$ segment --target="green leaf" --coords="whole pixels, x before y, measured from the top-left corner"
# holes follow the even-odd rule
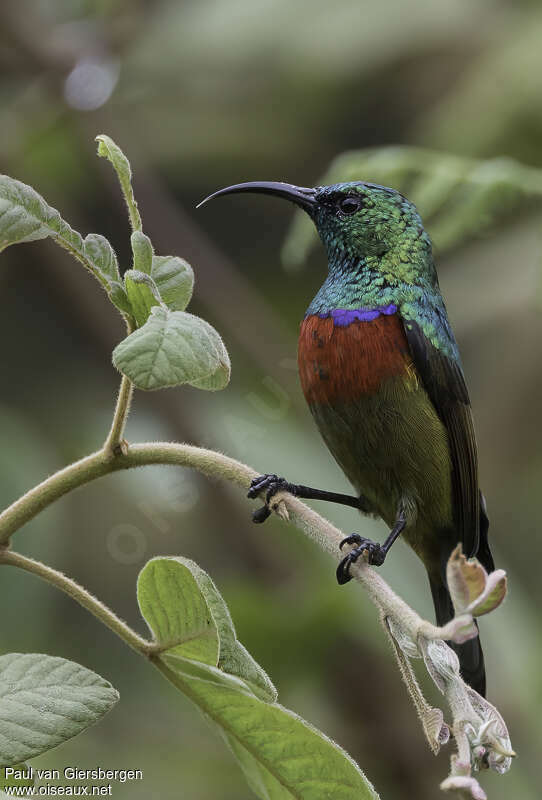
[[[109,241],[104,237],[98,234],[91,233],[86,236],[83,242],[84,253],[100,272],[109,283],[120,282],[121,279],[119,271],[117,257]]]
[[[195,563],[184,557],[151,559],[141,572],[138,581],[138,603],[156,641],[163,648],[153,660],[158,669],[199,708],[219,730],[243,768],[248,781],[256,793],[267,800],[338,798],[342,800],[374,800],[378,797],[362,772],[344,751],[299,717],[275,703],[276,692],[268,677],[238,641],[227,606],[210,577]]]
[[[408,146],[388,146],[344,153],[335,159],[317,184],[324,185],[345,181],[367,181],[395,188],[415,203],[437,250],[443,253],[482,233],[499,219],[528,203],[540,202],[542,195],[542,170],[530,167],[508,158],[498,158],[484,161]],[[303,263],[318,238],[311,220],[303,212],[297,212],[283,249],[283,259],[286,264],[294,267]]]
[[[243,680],[255,694],[266,700],[275,701],[277,696],[275,688],[267,675],[238,640],[228,608],[210,576],[191,560],[179,557],[153,559],[143,568],[138,580],[138,599],[141,611],[158,643],[166,650],[216,666],[226,672]],[[198,654],[201,649],[204,655]]]
[[[272,702],[277,699],[277,692],[269,677],[242,644],[238,641],[234,625],[228,607],[210,576],[195,563],[186,559],[179,558],[191,571],[208,605],[218,631],[220,648],[218,666],[227,673],[242,679],[254,693],[263,699]]]
[[[143,326],[148,318],[152,308],[161,304],[161,299],[159,291],[151,276],[135,270],[130,270],[125,273],[124,280],[127,295],[130,305],[132,315],[135,317],[138,327]]]
[[[43,199],[29,186],[2,174],[0,178],[0,251],[12,244],[34,241],[45,238],[51,235],[58,235],[62,225],[62,221],[58,212],[47,205]]]
[[[196,563],[184,558],[154,558],[143,568],[138,580],[138,603],[155,639],[162,649],[153,660],[158,669],[179,689],[191,699],[219,730],[239,761],[251,786],[258,795],[266,800],[285,800],[291,798],[314,800],[324,797],[358,800],[378,798],[370,784],[355,764],[343,750],[294,714],[275,703],[276,692],[268,677],[238,641],[227,606],[210,577]]]
[[[87,235],[83,241],[83,252],[89,261],[94,267],[107,290],[113,304],[125,314],[132,315],[132,309],[120,277],[117,257],[109,241],[104,236],[92,233]]]
[[[11,245],[44,239],[49,237],[79,260],[99,281],[111,297],[112,302],[125,313],[130,313],[129,305],[121,285],[116,256],[110,244],[104,237],[97,234],[90,234],[84,239],[62,219],[58,211],[50,206],[46,202],[32,187],[4,175],[0,175],[0,251]]]
[[[113,362],[119,371],[127,376],[140,389],[151,390],[184,384],[199,385],[203,388],[221,389],[228,383],[230,372],[230,361],[222,340],[216,330],[203,320],[186,312],[170,311],[161,307],[153,307],[146,323],[120,343],[113,352]]]
[[[4,767],[0,768],[0,790],[6,790],[6,787],[30,787],[34,785],[33,771],[30,765],[26,763],[20,763],[12,766]]]
[[[228,357],[228,362],[224,361],[213,373],[206,377],[191,381],[191,385],[196,388],[209,391],[218,391],[223,389],[229,382],[231,369]]]
[[[131,236],[131,244],[132,248],[134,269],[150,275],[151,271],[154,252],[151,241],[141,230],[135,230]]]
[[[278,704],[265,702],[244,690],[237,680],[208,665],[194,664],[174,654],[165,653],[160,659],[159,670],[198,706],[224,737],[241,765],[249,784],[258,796],[267,800],[320,800],[327,797],[339,800],[378,800],[378,796],[370,783],[355,763],[344,750],[295,714]]]
[[[50,237],[81,260],[92,271],[100,271],[85,255],[81,236],[64,221],[57,210],[48,205],[42,197],[30,186],[4,175],[0,175],[0,251],[13,244],[29,242]]]
[[[111,301],[120,311],[129,316],[132,316],[132,308],[124,287],[121,283],[115,283],[111,284],[110,295]]]
[[[98,155],[107,158],[113,166],[116,172],[121,188],[128,210],[131,225],[133,230],[142,230],[142,222],[134,195],[131,182],[132,178],[131,168],[128,160],[122,151],[108,135],[100,135],[95,138],[98,143]]]
[[[194,274],[190,265],[181,258],[174,256],[158,256],[154,255],[152,261],[152,267],[151,274],[158,287],[163,301],[170,310],[184,311],[191,299],[194,282]]]
[[[190,659],[195,659],[207,664],[216,665],[219,657],[219,641],[217,628],[206,601],[190,568],[193,563],[185,559],[165,558],[156,558],[147,563],[138,577],[137,596],[140,609],[157,643],[166,650],[170,650]]]
[[[8,654],[0,657],[0,766],[10,766],[45,752],[78,734],[97,721],[114,706],[118,699],[118,693],[107,681],[89,670],[71,661],[42,654]]]

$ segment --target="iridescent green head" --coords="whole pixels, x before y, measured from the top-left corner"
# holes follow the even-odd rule
[[[334,311],[362,310],[367,311],[397,308],[406,324],[411,320],[416,322],[433,345],[452,357],[458,358],[457,347],[448,323],[433,262],[430,240],[414,205],[396,190],[365,182],[351,182],[313,188],[306,188],[278,182],[251,182],[234,185],[217,191],[208,198],[236,192],[252,192],[269,194],[287,199],[303,209],[312,219],[328,252],[328,275],[307,309],[307,315],[331,316]]]
[[[393,189],[365,182],[351,182],[313,188],[306,188],[278,182],[250,182],[235,185],[215,192],[206,200],[225,194],[237,192],[254,192],[274,195],[289,200],[305,210],[312,219],[327,250],[330,269],[340,266],[343,276],[349,267],[358,274],[360,262],[382,275],[389,284],[405,283],[409,284],[434,283],[435,276],[431,253],[431,243],[416,208],[409,200]]]
[[[389,256],[418,252],[420,242],[425,250],[430,249],[430,243],[417,210],[413,204],[395,190],[374,184],[359,182],[349,182],[315,189],[315,204],[309,212],[331,259],[335,259],[345,255],[350,261],[360,257],[377,263],[381,259],[389,260]]]

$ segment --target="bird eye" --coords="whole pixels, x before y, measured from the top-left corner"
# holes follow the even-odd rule
[[[357,197],[353,196],[346,196],[339,201],[338,206],[341,213],[345,215],[350,215],[358,211],[361,206],[361,199]]]

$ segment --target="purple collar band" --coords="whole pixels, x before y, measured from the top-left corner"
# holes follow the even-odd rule
[[[371,321],[382,315],[394,315],[397,311],[397,306],[394,304],[390,304],[384,307],[352,309],[335,309],[329,312],[320,313],[318,316],[324,318],[332,317],[334,325],[344,327],[349,325],[356,320],[367,322]]]

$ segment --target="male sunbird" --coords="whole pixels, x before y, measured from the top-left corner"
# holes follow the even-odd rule
[[[266,506],[253,514],[255,521],[262,522],[269,516],[269,500],[280,489],[304,499],[321,499],[343,504],[383,519],[391,531],[382,545],[354,533],[342,542],[354,546],[338,565],[337,576],[340,585],[350,580],[349,567],[366,551],[369,563],[380,566],[400,533],[419,556],[427,569],[438,625],[443,625],[453,617],[453,607],[446,583],[446,562],[459,541],[468,557],[476,556],[488,572],[495,569],[487,538],[488,524],[484,499],[479,490],[476,442],[469,399],[457,346],[442,298],[433,259],[431,242],[415,206],[396,190],[367,182],[351,182],[306,189],[282,182],[246,182],[221,189],[206,199],[239,191],[274,195],[293,202],[310,216],[326,249],[329,274],[309,306],[301,326],[298,349],[298,364],[303,392],[324,441],[356,491],[355,497],[293,484],[271,473],[253,480],[248,497],[266,493]],[[457,647],[463,679],[481,694],[485,695],[485,668],[479,637]]]

